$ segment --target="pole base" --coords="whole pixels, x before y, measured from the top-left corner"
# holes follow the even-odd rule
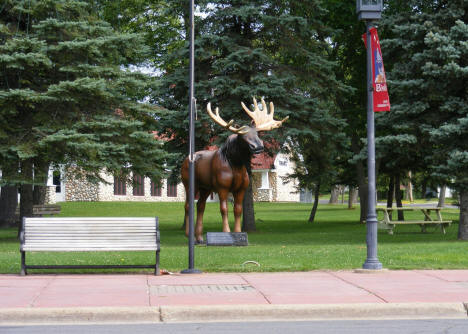
[[[186,269],[179,272],[182,274],[198,274],[202,273],[202,271],[197,269]]]
[[[364,263],[362,268],[364,269],[375,270],[380,270],[383,268],[382,263],[381,263],[377,260],[366,260],[366,262]]]

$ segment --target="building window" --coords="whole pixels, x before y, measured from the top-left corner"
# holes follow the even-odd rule
[[[126,195],[126,184],[125,179],[114,176],[114,195]]]
[[[143,177],[140,175],[135,174],[133,177],[133,195],[136,196],[144,196],[144,177]]]
[[[61,175],[60,171],[54,171],[53,174],[53,185],[56,186],[55,192],[58,193],[62,192],[61,191]]]
[[[177,183],[173,181],[168,180],[167,185],[167,197],[177,197]]]
[[[151,196],[161,197],[161,191],[162,185],[161,187],[161,182],[157,182],[151,181]]]
[[[269,189],[269,175],[268,171],[262,171],[261,174],[261,189]]]

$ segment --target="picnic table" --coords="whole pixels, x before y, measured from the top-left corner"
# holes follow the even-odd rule
[[[393,207],[389,208],[385,207],[377,207],[376,210],[378,212],[383,212],[383,220],[379,220],[379,228],[388,230],[388,234],[392,234],[396,224],[397,225],[406,225],[415,224],[420,225],[422,232],[426,232],[426,225],[432,224],[436,226],[436,227],[440,226],[442,232],[445,234],[446,232],[445,228],[449,226],[453,222],[450,220],[443,220],[441,212],[444,209],[441,207],[420,207],[413,206],[409,207]],[[391,220],[390,218],[393,211],[421,211],[425,220]]]

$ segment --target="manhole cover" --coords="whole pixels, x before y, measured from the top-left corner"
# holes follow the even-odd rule
[[[150,291],[152,295],[158,295],[181,294],[210,294],[236,292],[246,292],[255,290],[252,286],[246,285],[159,285],[157,286],[151,286]]]

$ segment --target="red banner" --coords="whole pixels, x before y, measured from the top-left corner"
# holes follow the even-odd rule
[[[371,37],[372,59],[372,67],[373,89],[373,108],[374,112],[386,111],[390,111],[390,105],[387,87],[383,61],[377,29],[373,27],[370,30]],[[366,38],[366,34],[363,34],[363,38],[367,48]]]

